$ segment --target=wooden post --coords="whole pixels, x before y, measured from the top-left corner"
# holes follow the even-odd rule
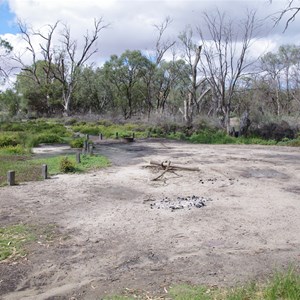
[[[88,145],[88,151],[90,155],[93,155],[93,144],[91,143],[89,144]]]
[[[7,182],[9,186],[11,186],[15,185],[15,171],[10,170],[10,171],[7,172]]]
[[[116,139],[118,139],[119,138],[118,133],[117,131],[116,133]]]
[[[81,161],[80,152],[77,152],[76,155],[76,161],[77,163],[81,163]]]
[[[83,144],[83,148],[82,153],[85,154],[87,153],[88,147],[88,142],[86,139]]]
[[[47,164],[43,164],[42,167],[42,175],[43,179],[47,179],[48,177],[48,169]]]
[[[101,132],[99,135],[99,140],[102,140],[103,138],[103,136]]]

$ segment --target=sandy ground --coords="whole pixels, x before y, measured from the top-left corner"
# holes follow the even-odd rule
[[[28,257],[17,262],[0,262],[0,299],[100,299],[105,295],[120,292],[126,288],[164,293],[171,284],[183,283],[217,285],[231,285],[254,279],[263,279],[277,269],[284,269],[290,264],[300,268],[300,148],[253,146],[213,145],[195,145],[163,140],[144,140],[129,144],[101,142],[94,151],[106,155],[112,160],[112,167],[82,175],[60,175],[41,182],[32,182],[0,189],[0,226],[20,222],[47,228],[49,224],[55,225],[55,237],[49,241],[42,239],[31,244]],[[166,198],[174,199],[193,195],[212,199],[204,207],[178,210],[151,208],[151,204]],[[161,161],[168,159],[180,165],[199,167],[199,172],[184,171],[168,172],[159,181],[151,181],[162,171],[144,167],[151,159]]]

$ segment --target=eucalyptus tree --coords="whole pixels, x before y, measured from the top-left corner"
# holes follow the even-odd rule
[[[28,112],[32,112],[38,115],[44,115],[49,116],[54,113],[61,112],[62,110],[61,102],[62,90],[60,83],[54,76],[45,72],[45,68],[47,68],[47,64],[44,60],[40,60],[31,66],[28,66],[21,71],[17,76],[16,85],[16,89],[19,95],[21,95],[23,108]],[[33,73],[35,79],[33,81]]]
[[[137,112],[145,113],[145,106],[147,94],[147,90],[143,78],[148,71],[152,66],[151,62],[146,57],[142,55],[141,51],[135,50],[133,51],[127,50],[119,57],[116,55],[111,56],[110,60],[105,63],[103,67],[106,79],[110,82],[111,88],[113,94],[114,100],[117,104],[116,106],[121,108],[122,113],[125,119],[129,119]]]
[[[247,56],[251,45],[255,36],[255,32],[258,24],[255,16],[255,12],[248,12],[245,19],[235,22],[224,14],[219,11],[213,14],[204,13],[204,21],[203,28],[197,28],[202,42],[201,58],[202,70],[211,87],[213,100],[215,107],[214,111],[221,119],[221,125],[230,133],[230,114],[232,110],[232,104],[238,81],[245,73],[252,62],[247,60]]]
[[[78,83],[74,92],[73,103],[73,108],[75,111],[94,113],[105,113],[111,109],[112,105],[112,95],[110,87],[104,72],[102,68],[97,68],[95,69],[90,66],[84,68],[80,71]]]
[[[269,89],[268,95],[273,101],[275,107],[275,111],[278,116],[284,113],[291,113],[291,103],[295,98],[295,93],[298,88],[297,82],[299,77],[300,67],[299,69],[300,53],[300,47],[295,45],[281,45],[276,53],[268,52],[260,60],[262,79],[268,83]]]
[[[9,42],[4,39],[3,40],[0,36],[0,80],[3,80],[7,78],[8,76],[8,72],[7,68],[8,64],[9,56],[13,48]]]
[[[92,32],[88,32],[83,36],[83,40],[81,44],[72,37],[70,27],[57,21],[54,25],[49,25],[45,28],[38,30],[31,29],[23,23],[19,23],[20,32],[26,45],[26,52],[31,54],[32,64],[28,67],[20,53],[14,59],[19,62],[22,70],[27,72],[27,77],[32,79],[36,84],[40,85],[39,75],[37,72],[37,67],[38,61],[42,59],[44,62],[43,72],[49,84],[54,77],[60,84],[62,93],[61,98],[61,104],[67,116],[70,112],[71,104],[73,93],[79,79],[80,70],[97,51],[95,45],[101,31],[108,26],[100,19],[94,21],[94,27]]]

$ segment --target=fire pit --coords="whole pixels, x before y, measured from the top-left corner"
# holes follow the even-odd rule
[[[185,209],[200,208],[206,206],[206,202],[211,201],[213,200],[209,198],[199,197],[194,195],[192,196],[182,197],[178,197],[174,199],[172,199],[168,197],[163,198],[161,201],[153,203],[150,204],[150,208],[153,209],[169,209],[173,211],[180,209]]]

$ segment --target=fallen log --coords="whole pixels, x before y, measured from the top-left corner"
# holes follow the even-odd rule
[[[157,166],[159,166],[163,168],[163,169],[174,170],[178,170],[195,171],[199,171],[201,170],[197,167],[188,167],[175,164],[171,164],[171,162],[170,161],[166,161],[160,162],[151,160],[150,163],[150,165]]]

